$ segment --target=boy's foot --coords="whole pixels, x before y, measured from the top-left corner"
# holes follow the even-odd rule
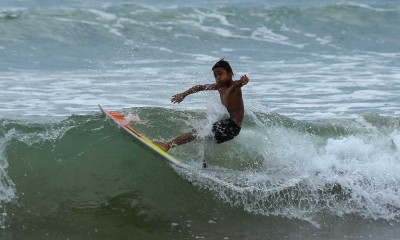
[[[169,144],[164,143],[160,142],[153,142],[153,144],[154,144],[164,151],[167,152],[170,148]]]

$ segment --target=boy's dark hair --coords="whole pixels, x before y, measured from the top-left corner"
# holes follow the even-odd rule
[[[216,68],[220,67],[224,69],[229,73],[229,72],[233,74],[232,68],[231,67],[228,61],[224,60],[224,58],[221,59],[216,63],[215,64],[212,68],[213,71]]]

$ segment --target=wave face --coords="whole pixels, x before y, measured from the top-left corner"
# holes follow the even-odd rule
[[[398,220],[400,216],[400,198],[398,190],[400,179],[400,118],[367,114],[355,120],[319,121],[299,121],[273,113],[248,112],[243,129],[239,136],[226,144],[216,145],[206,139],[172,149],[171,154],[187,164],[187,169],[174,169],[177,174],[165,163],[157,160],[148,151],[133,143],[131,137],[106,120],[104,115],[72,116],[60,122],[48,123],[34,123],[1,119],[0,123],[1,163],[0,206],[3,213],[1,223],[3,227],[12,226],[19,222],[23,222],[33,228],[39,225],[38,219],[45,224],[57,220],[70,227],[75,226],[74,219],[112,217],[115,209],[126,209],[127,218],[131,214],[150,224],[156,224],[159,208],[169,208],[174,204],[165,198],[154,207],[148,198],[167,196],[178,191],[181,199],[191,199],[196,189],[205,189],[223,202],[256,215],[277,216],[305,220],[318,225],[323,215],[336,216],[350,215],[368,219],[384,219],[390,221]],[[158,108],[135,108],[124,110],[127,115],[131,114],[143,120],[131,125],[150,139],[163,140],[190,130],[194,126],[204,137],[210,132],[208,128],[214,119],[207,112],[175,111]],[[204,159],[210,167],[203,171],[200,166]],[[178,174],[196,187],[186,186]],[[187,209],[189,215],[195,215],[198,209]],[[203,196],[211,205],[216,201]]]

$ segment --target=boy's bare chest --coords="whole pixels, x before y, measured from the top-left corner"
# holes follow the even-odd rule
[[[222,102],[224,103],[224,99],[225,99],[227,95],[226,93],[228,88],[227,87],[223,87],[223,88],[218,89],[219,94]]]
[[[226,93],[227,91],[228,93],[229,87],[227,86],[223,86],[225,87],[220,87],[218,90],[221,97],[225,95]]]
[[[233,90],[229,88],[231,87],[223,87],[219,89],[218,89],[221,101],[224,105],[226,105],[235,98],[236,98],[236,91],[231,91]]]

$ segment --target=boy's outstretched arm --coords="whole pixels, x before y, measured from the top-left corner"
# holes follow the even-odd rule
[[[241,76],[240,80],[238,80],[234,81],[233,85],[236,87],[241,87],[245,85],[249,82],[249,77],[248,79],[247,75],[242,75],[244,76]]]
[[[233,81],[233,82],[232,86],[228,89],[226,93],[228,94],[232,94],[232,92],[236,91],[249,82],[249,78],[245,75],[244,75],[238,80]]]
[[[175,103],[179,103],[187,96],[193,93],[206,90],[216,90],[216,84],[206,84],[204,85],[198,85],[194,86],[183,92],[172,96],[171,102]]]

